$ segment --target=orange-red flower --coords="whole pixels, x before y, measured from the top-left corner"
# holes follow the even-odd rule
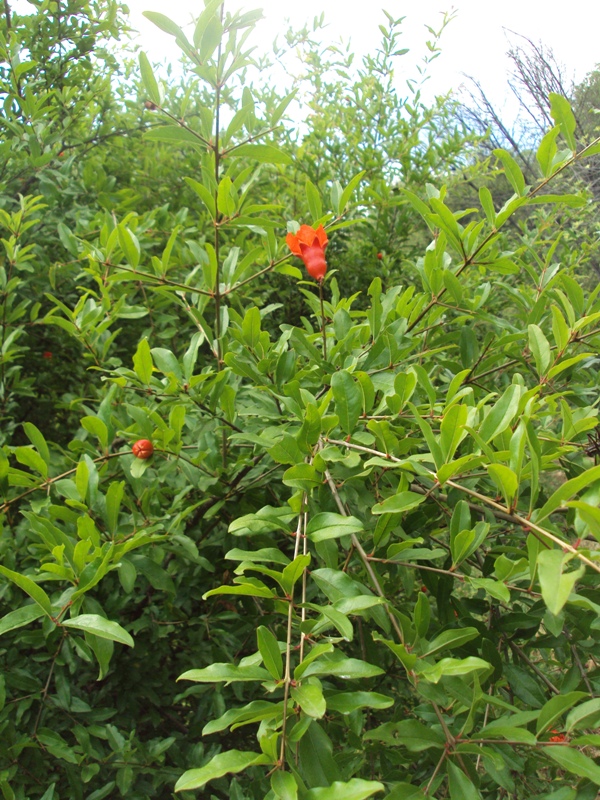
[[[287,233],[286,241],[292,253],[300,257],[303,261],[310,276],[319,281],[324,279],[327,268],[325,252],[328,242],[327,234],[321,224],[317,230],[308,225],[302,225],[296,234]]]

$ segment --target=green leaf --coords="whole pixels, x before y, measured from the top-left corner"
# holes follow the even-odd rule
[[[398,722],[386,723],[365,733],[363,738],[367,741],[371,740],[384,742],[390,745],[396,746],[400,745],[412,752],[419,752],[429,749],[444,749],[445,739],[442,733],[414,719],[409,719]]]
[[[208,782],[230,773],[238,773],[254,765],[270,764],[270,760],[266,755],[253,752],[232,750],[217,754],[203,767],[186,771],[179,779],[175,786],[175,792],[186,791],[201,788]]]
[[[365,169],[355,175],[343,191],[340,196],[337,212],[338,216],[343,214],[353,192],[360,182],[365,174]]]
[[[275,598],[275,593],[263,583],[259,581],[247,582],[240,582],[233,585],[224,585],[208,591],[203,595],[203,599],[217,595],[231,595],[270,598]]]
[[[239,146],[227,153],[227,158],[236,157],[243,157],[258,161],[262,163],[291,165],[292,161],[291,157],[286,153],[278,148],[271,145],[263,144],[244,144]]]
[[[230,217],[235,213],[237,205],[235,200],[233,183],[230,177],[226,175],[221,180],[219,184],[217,196],[217,208],[220,213],[225,216]]]
[[[293,589],[296,583],[302,576],[304,572],[310,563],[311,559],[310,553],[305,555],[299,555],[289,564],[283,569],[281,580],[281,584],[285,592],[289,595],[293,594]]]
[[[566,573],[562,571],[571,558],[560,550],[544,550],[539,553],[537,561],[542,597],[549,611],[554,615],[558,615],[566,603],[573,589],[576,582],[584,573],[586,568],[582,565],[577,570]]]
[[[516,193],[520,197],[525,196],[525,180],[522,171],[515,160],[506,150],[500,149],[494,149],[493,154],[502,162],[505,172],[506,178]]]
[[[404,491],[398,493],[375,505],[372,509],[372,514],[377,515],[387,513],[403,513],[417,507],[426,500],[426,496],[412,491]]]
[[[39,473],[43,478],[47,478],[48,474],[48,464],[37,451],[27,446],[17,447],[14,452],[17,459],[20,463],[28,467],[33,471]]]
[[[573,691],[565,694],[558,695],[553,697],[543,706],[537,719],[536,732],[538,736],[553,726],[560,718],[563,714],[580,700],[588,696],[586,692]]]
[[[311,181],[307,178],[305,186],[307,201],[313,222],[316,222],[322,218],[322,204],[320,194],[318,190]]]
[[[393,698],[374,692],[357,691],[359,692],[341,692],[327,696],[326,700],[328,709],[346,715],[362,708],[366,708],[385,709],[391,707],[394,703]]]
[[[52,618],[52,607],[50,599],[44,590],[39,586],[30,578],[26,576],[8,569],[0,564],[0,573],[28,594],[43,611],[48,617]]]
[[[479,733],[479,737],[494,739],[498,738],[505,739],[509,741],[516,741],[535,746],[537,742],[536,738],[533,733],[526,729],[510,725],[510,720],[506,720],[505,724],[499,721],[491,724],[483,728]]]
[[[268,454],[278,463],[295,465],[304,462],[304,453],[301,451],[295,438],[288,434],[284,434],[281,440],[268,449]]]
[[[571,710],[567,717],[565,728],[568,733],[578,728],[588,728],[597,727],[600,716],[600,698],[594,698],[582,704]]]
[[[354,778],[347,782],[334,781],[329,787],[314,788],[308,791],[304,796],[304,800],[364,800],[385,789],[384,784],[377,781],[370,781]]]
[[[492,196],[488,188],[482,185],[479,190],[479,199],[488,221],[492,227],[495,227],[496,217]]]
[[[362,413],[362,392],[349,372],[342,370],[333,374],[331,380],[331,387],[335,403],[336,412],[340,420],[340,425],[345,433],[349,434],[353,433],[361,413]]]
[[[281,680],[283,675],[283,662],[278,642],[272,632],[264,626],[257,627],[257,643],[264,665],[275,680]]]
[[[276,770],[271,776],[271,788],[275,796],[279,800],[297,800],[298,796],[298,787],[295,778],[291,773],[280,770]]]
[[[96,614],[83,614],[63,621],[61,624],[63,627],[72,628],[90,633],[100,638],[118,642],[134,648],[134,642],[130,634],[116,622],[108,620]]]
[[[139,58],[140,71],[144,87],[148,95],[149,100],[152,102],[159,107],[162,101],[158,84],[155,77],[150,63],[146,55],[143,51],[140,51]]]
[[[142,13],[144,16],[162,30],[167,33],[183,41],[187,41],[186,37],[181,28],[168,17],[158,12],[146,11]]]
[[[132,231],[123,224],[117,226],[119,243],[125,257],[129,265],[135,270],[139,264],[140,258],[140,247],[138,239]]]
[[[549,93],[550,107],[550,113],[556,124],[560,126],[561,133],[570,149],[574,153],[577,148],[574,134],[576,127],[576,120],[569,103],[567,99],[553,92]]]
[[[575,748],[564,745],[542,747],[542,751],[563,769],[581,778],[586,778],[596,785],[600,787],[600,767],[591,759]]]
[[[528,325],[529,341],[529,347],[535,359],[537,372],[540,377],[544,376],[551,361],[551,355],[549,343],[541,329],[535,324]]]
[[[195,682],[206,683],[244,681],[267,681],[271,679],[271,675],[267,670],[260,667],[250,665],[242,666],[236,666],[232,664],[224,663],[214,663],[203,669],[194,669],[187,671],[179,676],[177,680],[190,680]]]
[[[346,615],[333,606],[323,606],[311,603],[306,603],[305,606],[319,612],[323,615],[324,620],[319,621],[316,626],[311,630],[314,634],[329,627],[329,623],[334,626],[345,639],[349,641],[353,641],[353,628],[351,623],[348,619]]]
[[[152,374],[153,365],[151,352],[148,340],[145,338],[139,342],[136,352],[133,357],[133,362],[134,370],[142,384],[149,384]]]
[[[40,455],[48,466],[50,462],[50,453],[45,438],[39,429],[32,422],[23,422],[23,428],[25,433]]]
[[[251,702],[240,708],[229,709],[221,717],[206,724],[202,730],[202,735],[208,735],[212,733],[219,732],[229,728],[233,730],[246,724],[266,719],[280,718],[283,710],[283,702],[277,703],[269,702],[261,700]]]
[[[449,792],[451,800],[482,800],[482,796],[476,787],[463,771],[451,761],[447,759],[447,767],[449,788]]]
[[[124,493],[125,481],[112,481],[106,493],[106,513],[108,530],[112,534],[116,533],[117,529],[118,517],[121,503]]]
[[[466,405],[455,404],[445,411],[442,419],[440,435],[440,445],[442,452],[442,456],[445,463],[449,462],[453,457],[456,450],[462,438],[468,415],[468,409]]]
[[[105,449],[108,447],[108,430],[106,425],[100,418],[92,416],[86,416],[81,419],[81,424],[84,429],[98,438],[102,447]]]
[[[423,663],[418,664],[418,673],[432,683],[438,683],[441,678],[445,676],[460,676],[475,671],[484,670],[488,670],[491,665],[482,659],[477,657],[468,657],[463,659],[445,658],[433,665],[427,665]]]
[[[322,718],[326,711],[326,703],[320,686],[308,684],[303,684],[291,689],[291,694],[293,698],[300,707],[304,713],[313,718]]]
[[[536,154],[536,158],[539,164],[543,176],[548,177],[552,174],[555,168],[555,158],[557,151],[556,139],[560,130],[560,126],[555,126],[544,135],[539,146]]]
[[[22,627],[39,618],[44,616],[45,612],[37,603],[33,603],[10,612],[0,619],[0,636],[12,630]]]
[[[200,136],[187,129],[177,125],[166,125],[152,128],[144,133],[144,139],[151,141],[173,144],[186,144],[205,149],[206,145]]]
[[[590,484],[600,479],[600,464],[587,470],[576,477],[569,480],[564,483],[553,493],[545,504],[534,517],[536,524],[540,522],[561,506],[574,495]]]
[[[304,678],[310,675],[325,675],[350,680],[367,678],[382,674],[384,671],[378,667],[361,660],[352,658],[334,658],[323,656],[310,663],[303,673]]]
[[[332,512],[322,512],[317,514],[309,520],[306,531],[308,538],[315,542],[319,542],[327,539],[338,538],[360,532],[364,529],[363,523],[355,517],[351,516],[346,516]]]
[[[282,480],[285,485],[308,492],[317,486],[321,484],[322,480],[321,476],[313,465],[303,463],[290,467],[284,474]]]
[[[503,495],[508,511],[512,508],[514,500],[517,494],[519,486],[519,481],[517,476],[514,471],[505,465],[496,463],[487,466],[488,473],[496,485]]]
[[[431,642],[427,645],[423,654],[428,656],[445,649],[452,649],[458,647],[467,642],[477,638],[480,634],[476,628],[470,627],[448,630],[441,633]]]
[[[508,428],[516,415],[518,410],[520,399],[520,387],[515,384],[511,384],[489,412],[483,421],[479,433],[484,443],[487,443]]]

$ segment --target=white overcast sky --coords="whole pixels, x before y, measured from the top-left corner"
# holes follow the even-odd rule
[[[508,46],[506,28],[552,48],[558,60],[567,66],[567,75],[580,80],[600,62],[600,2],[595,0],[510,0],[425,0],[298,0],[226,0],[228,8],[262,9],[265,17],[258,25],[254,42],[261,50],[268,51],[275,37],[287,30],[286,17],[296,28],[324,12],[328,27],[319,35],[325,43],[350,40],[357,56],[376,48],[380,39],[379,24],[386,21],[381,9],[385,8],[394,17],[404,16],[402,46],[412,50],[401,63],[407,77],[417,77],[412,66],[426,53],[424,43],[430,35],[424,26],[439,27],[443,13],[456,9],[457,14],[446,30],[442,39],[442,54],[431,67],[431,77],[427,85],[427,94],[439,94],[459,87],[466,74],[476,77],[498,104],[506,95],[506,74],[510,64],[504,55]],[[140,44],[153,62],[166,58],[177,61],[177,49],[171,47],[172,38],[159,31],[142,16],[144,10],[161,11],[183,26],[204,7],[203,0],[129,0],[131,24],[141,32]]]
[[[287,31],[287,18],[294,27],[301,27],[323,12],[328,26],[319,36],[324,43],[350,42],[357,57],[376,48],[380,40],[379,24],[385,22],[383,7],[394,17],[405,17],[401,46],[410,48],[410,53],[402,59],[398,67],[398,89],[404,78],[417,78],[414,66],[426,53],[425,42],[430,35],[424,26],[439,27],[443,13],[455,9],[457,13],[442,37],[442,54],[432,65],[424,96],[429,97],[459,88],[467,74],[477,79],[498,106],[506,99],[508,112],[513,105],[505,82],[510,64],[505,55],[508,45],[506,28],[552,48],[559,62],[567,67],[567,76],[580,80],[600,62],[600,0],[441,0],[283,0],[225,0],[227,8],[249,10],[262,7],[265,18],[258,25],[253,42],[267,54],[275,37]],[[143,18],[142,11],[159,11],[184,26],[205,7],[203,0],[128,0],[131,26],[141,32],[138,41],[153,63],[161,61],[178,62],[179,53],[172,38]],[[25,13],[33,9],[26,0],[8,0],[12,8]]]

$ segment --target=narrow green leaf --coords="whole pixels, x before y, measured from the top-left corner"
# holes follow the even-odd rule
[[[25,433],[30,441],[34,446],[44,461],[49,465],[50,461],[50,453],[45,438],[39,429],[32,422],[24,422],[23,427]]]
[[[234,157],[238,158],[243,157],[258,161],[263,163],[291,165],[292,161],[291,157],[283,151],[271,145],[263,144],[244,144],[227,153],[228,158]]]
[[[479,433],[484,442],[487,443],[505,430],[510,425],[517,413],[520,399],[520,387],[515,384],[511,384],[489,412],[483,421]]]
[[[101,638],[121,643],[134,648],[134,642],[130,634],[116,622],[104,618],[95,614],[83,614],[64,621],[60,624],[64,627],[78,629],[94,635]]]
[[[10,631],[27,625],[31,622],[44,616],[45,612],[37,603],[33,603],[10,612],[0,619],[0,636]]]
[[[578,728],[590,728],[597,727],[600,717],[600,698],[594,698],[572,709],[568,715],[566,721],[566,731],[569,733]]]
[[[275,796],[279,800],[297,800],[298,796],[298,787],[294,776],[288,772],[284,772],[280,770],[276,770],[271,776],[271,789]]]
[[[600,767],[592,759],[573,747],[561,745],[542,747],[543,752],[563,769],[575,775],[580,778],[586,778],[596,785],[600,787]]]
[[[178,677],[177,680],[188,680],[203,683],[229,682],[248,681],[267,681],[271,679],[270,673],[265,668],[249,665],[243,666],[236,666],[232,664],[224,663],[214,663],[203,669],[194,669],[187,671]]]
[[[146,55],[143,51],[140,51],[139,58],[140,71],[144,87],[148,95],[149,100],[159,107],[161,103],[161,97],[159,87],[153,72],[152,67]]]
[[[372,514],[377,515],[387,513],[403,513],[417,507],[426,500],[426,496],[410,491],[404,491],[390,497],[380,503],[372,507]]]
[[[600,479],[600,464],[587,470],[578,476],[567,481],[563,484],[553,493],[545,504],[535,516],[535,522],[539,524],[544,519],[560,507],[568,500],[588,485]]]
[[[263,660],[264,665],[271,675],[276,680],[281,680],[283,673],[283,661],[278,643],[272,632],[264,626],[257,627],[257,642],[259,651]]]
[[[175,792],[188,791],[201,788],[209,781],[222,777],[227,774],[241,772],[251,766],[270,763],[270,759],[266,755],[253,752],[230,750],[214,756],[209,762],[199,769],[188,770],[180,777],[175,786]]]
[[[538,736],[550,728],[561,718],[564,713],[582,699],[588,696],[587,693],[579,691],[573,691],[565,694],[558,695],[551,698],[542,708],[538,717],[536,727],[536,733]]]
[[[151,379],[153,366],[151,350],[147,339],[145,338],[139,342],[136,352],[133,357],[133,364],[134,370],[140,381],[144,384],[149,384]]]
[[[364,800],[385,789],[384,784],[377,781],[369,781],[357,778],[354,778],[347,782],[334,781],[330,786],[326,787],[313,788],[304,795],[304,800]]]
[[[494,155],[501,161],[505,171],[506,178],[516,193],[521,198],[525,193],[525,180],[522,171],[513,157],[505,149],[494,149]]]
[[[583,564],[579,569],[569,572],[563,572],[564,568],[571,557],[559,550],[544,550],[539,553],[537,561],[542,597],[551,614],[558,615],[566,603],[577,581],[581,578],[585,571]]]
[[[481,634],[476,628],[470,627],[465,628],[448,630],[441,633],[431,642],[425,647],[424,654],[428,656],[445,649],[452,649],[460,646],[476,638]]]
[[[447,767],[449,787],[449,792],[451,800],[482,800],[482,796],[476,787],[463,771],[450,760],[447,760]]]
[[[43,611],[48,617],[52,618],[52,607],[50,599],[44,590],[39,586],[30,578],[0,565],[0,573],[28,594]]]
[[[549,94],[550,106],[550,113],[556,124],[560,126],[561,133],[570,149],[574,153],[577,148],[575,137],[576,120],[568,100],[557,93],[552,92]]]

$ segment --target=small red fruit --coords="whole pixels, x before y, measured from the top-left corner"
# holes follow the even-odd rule
[[[43,354],[43,358],[48,360],[53,358],[53,355],[51,351],[44,351]]]
[[[379,252],[377,254],[377,259],[382,260],[383,258],[383,253]]]
[[[154,449],[153,443],[149,440],[145,439],[140,439],[133,444],[132,451],[133,455],[136,457],[144,460],[149,458],[153,455]]]

